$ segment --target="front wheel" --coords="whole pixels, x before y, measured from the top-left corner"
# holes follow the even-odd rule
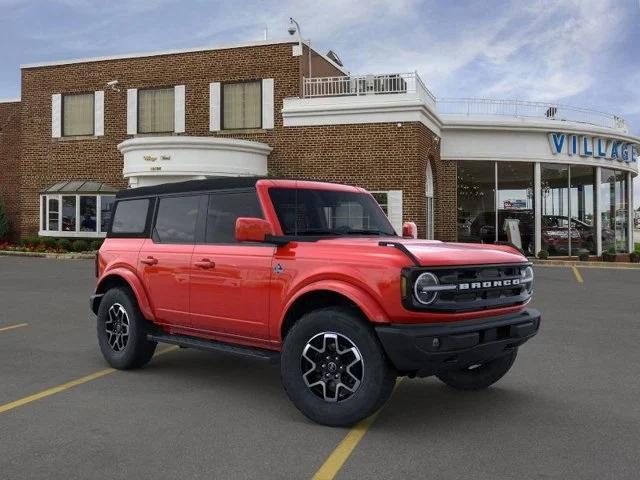
[[[350,309],[330,307],[307,313],[294,325],[284,340],[281,357],[281,374],[284,387],[290,399],[301,412],[315,422],[330,426],[350,426],[374,413],[389,398],[394,386],[396,375],[371,327]]]
[[[460,369],[448,370],[437,374],[437,378],[450,387],[461,390],[478,390],[487,388],[495,383],[503,377],[511,368],[517,356],[517,348],[515,348],[505,355],[485,363],[474,365]]]

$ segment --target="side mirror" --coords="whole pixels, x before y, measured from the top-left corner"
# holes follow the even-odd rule
[[[414,239],[417,238],[417,225],[413,222],[405,222],[403,223],[402,232],[402,237],[406,238],[410,238]]]
[[[235,232],[235,237],[238,242],[265,242],[268,235],[273,235],[271,225],[268,221],[258,218],[241,217],[236,219]]]

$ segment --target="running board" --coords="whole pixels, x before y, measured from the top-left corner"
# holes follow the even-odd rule
[[[279,362],[280,353],[275,351],[264,349],[234,345],[227,343],[181,335],[175,335],[163,333],[147,334],[147,339],[151,341],[176,345],[187,348],[193,348],[201,350],[221,352],[246,357],[256,358],[268,361],[275,364]]]

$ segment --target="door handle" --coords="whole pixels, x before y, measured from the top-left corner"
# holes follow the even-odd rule
[[[147,265],[155,265],[159,262],[158,261],[155,257],[151,256],[149,256],[145,259],[141,259],[140,262]]]
[[[195,263],[193,264],[197,267],[205,269],[210,269],[215,267],[215,263],[210,260],[205,258],[200,261],[193,262]]]

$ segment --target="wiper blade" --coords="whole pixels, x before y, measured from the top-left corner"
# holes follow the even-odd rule
[[[388,235],[388,234],[379,230],[356,229],[355,229],[351,229],[346,231],[343,233],[349,235],[353,234],[358,235],[362,234],[367,235]]]
[[[297,235],[325,235],[323,234],[330,235],[337,235],[337,233],[331,230],[323,229],[308,229],[306,230],[297,232]]]

